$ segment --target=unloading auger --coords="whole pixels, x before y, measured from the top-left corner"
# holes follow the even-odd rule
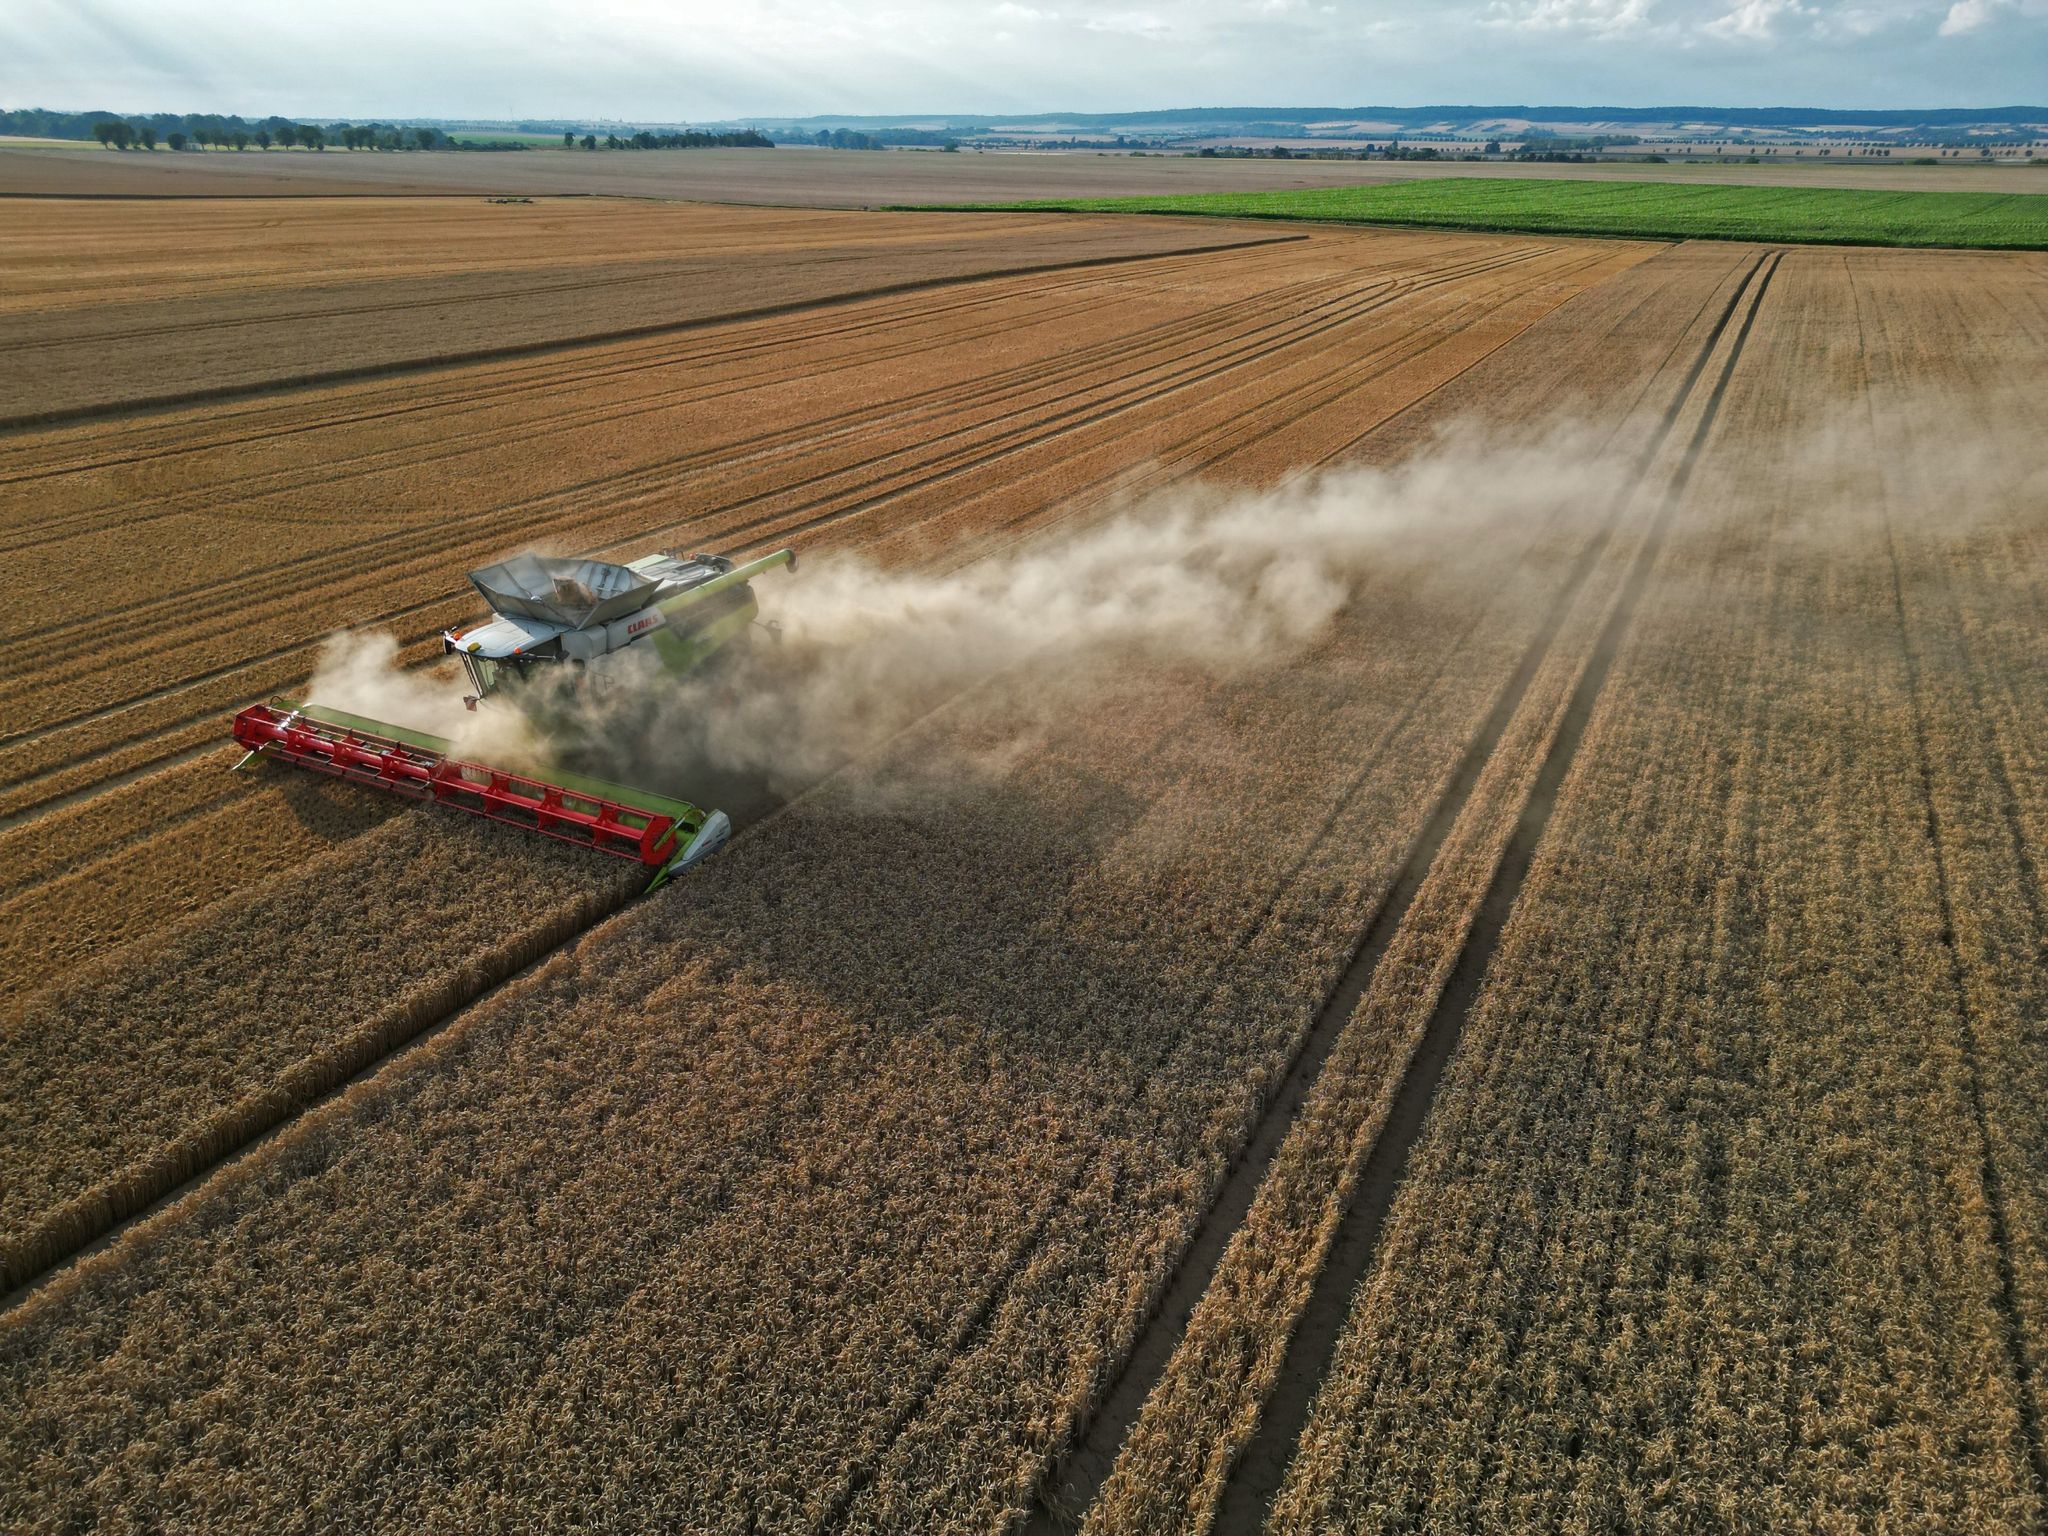
[[[459,657],[472,690],[463,701],[471,707],[520,707],[544,740],[559,744],[574,732],[573,718],[561,711],[592,662],[634,646],[648,648],[668,678],[686,677],[750,631],[758,611],[750,580],[779,565],[795,570],[795,553],[785,549],[741,565],[719,555],[653,555],[626,564],[525,554],[468,575],[493,614],[488,622],[443,634],[444,652]],[[233,738],[247,750],[237,769],[258,755],[519,826],[559,840],[637,861],[654,871],[649,890],[715,851],[732,833],[726,813],[553,766],[515,771],[462,759],[447,738],[321,706],[279,698],[243,709],[233,720]]]

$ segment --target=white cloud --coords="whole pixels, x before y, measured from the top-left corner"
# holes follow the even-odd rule
[[[2039,99],[2048,80],[2048,0],[1171,0],[575,0],[349,0],[345,5],[301,6],[286,0],[0,0],[0,103],[125,111],[211,110],[341,116],[616,117],[666,122],[777,114],[917,112],[985,115],[1065,109],[1103,111],[1226,103],[1348,108],[1405,103],[1960,105]]]
[[[1083,19],[1081,25],[1090,32],[1152,39],[1166,38],[1174,31],[1174,27],[1161,17],[1150,12],[1121,12]]]
[[[1492,0],[1483,21],[1488,25],[1537,31],[1578,31],[1609,35],[1620,35],[1643,31],[1658,0]]]
[[[1701,30],[1710,36],[1743,41],[1769,41],[1777,37],[1780,21],[1812,16],[1813,11],[1798,0],[1744,0],[1738,6],[1706,24]]]
[[[1998,0],[1954,0],[1938,30],[1941,36],[1955,36],[1978,30],[1987,24],[1997,11],[2005,7]]]

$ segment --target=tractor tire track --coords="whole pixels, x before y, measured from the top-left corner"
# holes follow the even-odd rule
[[[1215,1513],[1221,1530],[1263,1529],[1349,1315],[1352,1296],[1373,1268],[1383,1221],[1392,1205],[1445,1069],[1454,1054],[1549,822],[1552,810],[1629,629],[1783,253],[1774,250],[1760,257],[1739,287],[1699,363],[1701,371],[1744,298],[1748,303],[1700,417],[1575,688],[1460,954],[1404,1075],[1286,1350],[1276,1386],[1264,1405],[1258,1428],[1233,1469]],[[1678,404],[1680,410],[1701,375],[1694,372]]]
[[[893,1445],[910,1427],[934,1394],[948,1369],[971,1350],[977,1338],[985,1333],[1010,1290],[1029,1267],[1030,1259],[1044,1239],[1056,1214],[1081,1187],[1094,1166],[1092,1159],[1082,1158],[1063,1193],[1048,1205],[996,1273],[989,1287],[967,1314],[965,1322],[934,1370],[898,1416],[892,1434],[872,1452],[866,1464],[858,1470],[828,1507],[827,1517],[813,1527],[815,1531],[823,1532],[842,1522],[861,1492],[872,1483]],[[1658,436],[1659,443],[1676,421],[1720,338],[1763,262],[1761,258],[1751,268],[1730,298],[1707,343],[1681,387]],[[1419,886],[1428,874],[1428,860],[1433,859],[1436,849],[1424,846],[1424,838],[1419,835],[1407,858],[1397,870],[1389,895],[1408,884],[1411,874],[1415,886]],[[1495,723],[1490,713],[1488,718],[1482,725],[1467,753],[1474,763],[1473,779],[1497,742],[1497,736],[1489,741],[1485,734],[1486,727]],[[1446,798],[1456,798],[1456,769],[1451,783],[1424,826],[1434,824]],[[1533,663],[1525,661],[1531,676],[1540,665],[1546,645],[1532,645]],[[1172,1054],[1175,1046],[1169,1044],[1147,1078],[1155,1076]],[[1654,451],[1647,451],[1640,462],[1646,472]],[[1514,711],[1509,710],[1502,714],[1499,723],[1503,729]],[[1278,891],[1265,910],[1270,913],[1283,891]],[[1547,640],[1555,631],[1547,626],[1542,639]],[[1252,1527],[1226,1524],[1225,1529],[1234,1530]],[[1598,549],[1594,549],[1594,561],[1585,563],[1585,570],[1597,561]],[[1454,811],[1445,822],[1446,829],[1456,818]],[[1370,974],[1359,979],[1360,991]],[[1327,1002],[1320,1014],[1332,1012]],[[1388,936],[1398,924],[1387,926]],[[1343,988],[1345,978],[1340,978],[1338,987]],[[1561,610],[1556,621],[1562,625]],[[1363,969],[1369,973],[1369,960]],[[1304,1082],[1304,1090],[1313,1083]],[[1461,810],[1464,801],[1460,799],[1458,805]],[[1361,951],[1366,941],[1362,936]],[[1561,609],[1569,610],[1568,602]],[[1469,795],[1469,783],[1464,790]]]
[[[1126,1362],[1062,1465],[1042,1485],[1025,1528],[1032,1536],[1051,1536],[1073,1528],[1096,1499],[1141,1411],[1177,1349],[1196,1305],[1206,1292],[1229,1245],[1251,1210],[1259,1186],[1434,862],[1554,646],[1576,599],[1604,555],[1635,493],[1678,421],[1763,259],[1759,258],[1734,289],[1636,462],[1631,484],[1622,491],[1606,522],[1577,558],[1511,677],[1459,762],[1448,785],[1407,853],[1386,898],[1362,931],[1357,950],[1313,1022],[1285,1077],[1221,1187]],[[1395,1103],[1408,1105],[1417,1127],[1427,1104],[1412,1066]],[[1433,1018],[1417,1060],[1429,1054],[1439,1074],[1450,1053]],[[1548,801],[1533,791],[1523,814],[1539,803],[1547,817]],[[1252,1525],[1219,1521],[1219,1530],[1254,1529]],[[1356,1209],[1371,1178],[1370,1164],[1352,1208]],[[1391,1115],[1380,1142],[1396,1134],[1396,1117]],[[1263,1435],[1274,1416],[1269,1405],[1260,1427]],[[1056,1500],[1049,1486],[1056,1478],[1064,1485]],[[1460,968],[1475,949],[1469,936]]]
[[[0,486],[155,462],[330,430],[431,414],[438,424],[454,413],[473,414],[511,400],[542,396],[560,389],[708,361],[723,362],[798,346],[833,344],[871,332],[976,313],[1025,298],[1081,293],[1063,313],[1077,313],[1114,301],[1114,294],[1096,294],[1100,277],[1083,273],[932,301],[926,294],[903,299],[864,301],[864,318],[851,324],[804,318],[801,323],[733,322],[748,327],[748,340],[736,346],[724,338],[678,349],[666,341],[601,347],[605,357],[591,366],[565,370],[546,361],[519,365],[484,374],[480,383],[422,401],[417,391],[365,392],[351,405],[339,403],[327,414],[294,417],[279,426],[206,436],[172,429],[157,446],[96,454],[0,475]],[[1239,254],[1241,247],[1224,247],[1182,260],[1163,258],[1144,274],[1149,278],[1178,276]],[[40,526],[69,532],[79,518],[121,516],[117,500]],[[868,358],[891,358],[923,350],[917,343],[868,353]],[[215,482],[216,488],[252,482],[274,472],[261,472],[243,479]],[[966,337],[1001,332],[1001,323],[983,323]],[[244,415],[272,416],[281,408],[263,403]],[[501,434],[463,434],[487,443],[502,440]],[[762,369],[743,378],[777,377],[777,369]]]
[[[615,422],[752,391],[758,385],[743,380],[671,390],[622,410],[602,403],[534,425],[522,422],[475,433],[437,434],[431,449],[401,456],[369,450],[337,462],[363,466],[339,476],[324,472],[334,461],[323,461],[322,485],[448,461],[512,442],[566,434],[594,421]],[[759,433],[662,461],[665,465],[753,462],[776,453],[798,454],[825,442],[843,439],[879,422],[920,419],[959,393],[956,385],[942,384],[879,404],[854,407],[798,425]],[[1001,370],[978,382],[977,402],[990,405],[1013,399],[1033,385],[1081,374],[1105,361],[1175,338],[1187,339],[1216,327],[1173,319],[1048,360]],[[352,544],[335,546],[158,595],[129,615],[183,608],[197,595],[263,587],[260,577],[297,568],[306,561],[407,543],[409,531],[395,529]],[[302,470],[279,469],[218,481],[168,499],[163,509],[144,518],[120,520],[124,534],[140,522],[205,510],[227,490],[245,490],[267,481],[255,495],[287,495],[305,483]],[[1017,328],[1015,322],[922,338],[809,372],[813,378],[965,344]],[[1031,325],[1046,324],[1113,304],[1114,294],[1099,293],[1031,318]],[[1289,302],[1321,280],[1312,278],[1273,291],[1248,312],[1262,314]],[[510,510],[500,506],[464,516],[464,525],[483,523]],[[18,632],[54,635],[66,626],[33,625]],[[635,367],[651,369],[679,366],[683,360],[667,358]],[[47,548],[53,540],[47,537],[1,548]],[[86,537],[105,530],[80,528],[57,537]],[[990,302],[1014,303],[1018,296],[1007,293]],[[599,480],[563,492],[609,484]],[[1246,317],[1217,316],[1216,324]]]

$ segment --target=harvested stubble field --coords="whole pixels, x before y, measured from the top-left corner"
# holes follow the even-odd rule
[[[1128,228],[1103,220],[1077,232],[1043,216],[987,226],[965,216],[931,221],[562,198],[519,204],[416,198],[129,201],[60,200],[14,205],[0,243],[0,426],[108,417],[138,406],[249,399],[256,388],[388,376],[465,361],[558,351],[564,343],[674,335],[719,322],[952,283],[970,275],[1076,267],[1246,239],[1151,222]]]
[[[189,562],[96,656],[43,647],[6,680],[9,916],[8,1111],[9,1264],[26,1277],[93,1233],[50,1223],[100,1200],[102,1227],[214,1157],[226,1164],[102,1252],[66,1263],[0,1317],[0,1512],[20,1528],[891,1530],[1252,1528],[1277,1496],[1275,1528],[1949,1524],[2015,1530],[2037,1521],[2048,1147],[2041,1144],[2042,512],[2019,438],[1983,435],[2048,353],[2048,265],[2037,257],[1672,247],[1319,230],[1298,241],[947,285],[692,331],[10,436],[7,534],[34,575],[24,629],[84,632],[90,590]],[[210,735],[233,702],[302,676],[325,629],[375,618],[413,661],[464,602],[457,573],[518,537],[583,549],[853,547],[897,571],[991,560],[1199,475],[1291,500],[1317,465],[1398,462],[1456,423],[1515,440],[1562,419],[1578,426],[1555,486],[1438,483],[1519,514],[1441,560],[1402,545],[1286,666],[1227,673],[1163,659],[1089,679],[1084,708],[1023,711],[1029,666],[965,692],[745,832],[717,861],[466,1006],[420,988],[458,973],[474,995],[620,898],[597,867],[314,787],[222,782]],[[434,1037],[304,1114],[295,1103],[442,1018]],[[484,935],[457,908],[481,874],[514,919]],[[324,967],[291,913],[352,951]],[[273,1105],[208,1143],[203,1131],[251,1101]]]

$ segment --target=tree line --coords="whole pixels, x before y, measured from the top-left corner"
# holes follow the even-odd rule
[[[637,131],[626,137],[609,131],[601,141],[595,134],[586,133],[579,139],[573,131],[562,132],[563,148],[580,147],[587,151],[597,150],[686,149],[720,147],[746,147],[773,148],[773,141],[754,130],[720,132],[689,130],[673,132]]]
[[[170,130],[160,135],[152,123],[137,126],[123,119],[102,119],[93,125],[92,137],[106,147],[120,150],[157,148],[160,142],[173,151],[210,148],[239,150],[301,147],[310,150],[325,150],[331,142],[349,150],[409,151],[430,149],[503,148],[519,149],[521,145],[463,145],[434,128],[398,128],[385,125],[330,125],[281,123],[249,130]]]
[[[957,150],[960,142],[953,136],[932,130],[912,129],[887,129],[873,132],[845,129],[821,129],[812,134],[796,127],[777,133],[779,141],[791,144],[857,150],[880,150],[892,147],[926,147]]]
[[[290,149],[296,147],[321,151],[333,145],[352,150],[408,151],[434,149],[523,149],[519,143],[465,144],[434,127],[335,122],[324,125],[275,116],[252,120],[230,114],[185,114],[163,113],[123,115],[105,112],[62,112],[45,109],[0,110],[0,134],[97,142],[111,149]]]

